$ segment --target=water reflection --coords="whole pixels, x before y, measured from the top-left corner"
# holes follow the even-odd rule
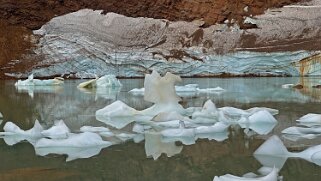
[[[154,138],[150,141],[147,135],[138,134],[137,142],[142,141],[145,137],[145,142],[137,143],[129,141],[123,144],[114,145],[105,149],[87,151],[100,155],[92,159],[78,160],[65,164],[65,159],[51,155],[47,157],[34,156],[34,148],[24,142],[9,147],[0,139],[0,152],[6,165],[0,169],[1,175],[12,168],[35,167],[47,167],[63,168],[70,172],[74,171],[78,173],[71,181],[81,178],[97,180],[112,180],[116,178],[120,180],[174,180],[212,180],[215,175],[223,175],[227,173],[243,174],[261,167],[260,163],[252,155],[254,150],[271,134],[281,135],[281,130],[295,124],[295,120],[308,113],[320,113],[321,90],[312,87],[315,78],[303,78],[301,83],[300,78],[234,78],[230,79],[183,79],[183,84],[198,83],[202,88],[219,86],[227,90],[220,95],[206,94],[184,98],[182,103],[184,107],[201,106],[210,98],[218,107],[233,106],[245,109],[256,106],[272,107],[281,111],[276,117],[279,122],[272,130],[269,126],[258,126],[263,129],[259,133],[272,131],[266,136],[259,135],[248,126],[236,128],[232,127],[228,131],[221,134],[198,135],[194,145],[181,145],[171,142],[165,143],[162,139],[160,144],[158,138]],[[73,132],[77,132],[82,125],[100,126],[107,126],[103,123],[96,121],[94,114],[96,110],[100,109],[116,100],[121,100],[130,106],[140,110],[147,108],[151,105],[139,97],[132,96],[127,92],[133,88],[142,87],[142,79],[133,80],[120,80],[124,85],[120,91],[116,93],[107,90],[97,93],[97,91],[85,92],[80,91],[76,87],[80,81],[65,81],[65,85],[59,90],[50,91],[44,90],[32,90],[34,98],[30,97],[28,91],[17,91],[11,81],[0,82],[0,110],[3,114],[4,123],[11,120],[26,130],[33,126],[34,121],[37,117],[43,126],[50,127],[56,120],[63,119]],[[284,163],[279,157],[274,161],[268,158],[271,163],[283,166],[281,173],[287,180],[318,180],[320,176],[320,168],[316,165],[303,160],[291,159]],[[316,145],[321,139],[317,139],[301,142],[285,142],[286,146],[292,148],[300,148],[307,145]],[[302,84],[304,89],[282,89],[282,85],[287,83]],[[131,124],[122,130],[132,133]],[[71,159],[83,157],[80,150],[79,156],[70,156]],[[156,163],[153,159],[146,159],[146,155],[157,159]],[[147,142],[149,146],[149,151],[144,149]],[[173,145],[161,148],[156,145]],[[72,150],[63,154],[72,155]],[[63,152],[59,150],[54,154],[59,154]],[[170,154],[172,158],[167,158]]]

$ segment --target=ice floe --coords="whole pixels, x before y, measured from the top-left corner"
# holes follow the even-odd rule
[[[104,141],[98,134],[89,132],[83,132],[85,133],[74,134],[70,134],[67,138],[63,139],[53,139],[43,138],[38,141],[35,145],[36,154],[39,155],[44,156],[52,153],[53,154],[67,154],[68,156],[67,160],[65,161],[70,161],[79,158],[88,158],[92,156],[97,155],[100,151],[101,149],[112,145],[112,143],[108,141]]]
[[[297,120],[297,122],[304,123],[314,123],[321,124],[321,114],[318,114],[310,113],[308,114],[303,116]]]
[[[55,121],[54,125],[50,128],[41,132],[41,134],[45,137],[51,138],[54,139],[60,139],[67,138],[70,133],[70,130],[66,125],[63,120],[58,120],[60,121]]]
[[[175,86],[175,90],[178,96],[183,97],[192,97],[197,96],[200,94],[221,94],[221,93],[226,91],[226,90],[220,87],[210,88],[199,88],[199,85],[197,84],[186,84],[188,85],[180,86]],[[145,88],[135,88],[131,90],[128,92],[135,96],[144,96]]]
[[[78,84],[78,88],[100,88],[105,87],[103,88],[110,87],[114,88],[118,87],[121,87],[122,85],[118,79],[117,79],[115,75],[105,75],[101,77]]]
[[[321,166],[321,145],[318,145],[312,146],[300,152],[289,152],[282,142],[279,138],[278,136],[274,135],[267,140],[254,152],[254,156],[262,165],[269,166],[275,166],[278,168],[282,168],[282,167],[287,159],[288,158],[292,157],[293,158],[300,158],[316,164]],[[273,161],[278,160],[275,162]]]
[[[38,121],[39,120],[36,120],[33,127],[30,129],[25,131],[12,122],[6,122],[6,123],[3,128],[4,132],[0,132],[0,135],[8,145],[13,145],[20,142],[24,140],[26,140],[32,144],[36,144],[35,143],[39,138],[43,137],[41,133],[43,130],[43,128]]]
[[[253,178],[252,176],[257,176],[252,174],[251,175],[251,177],[247,177],[245,176],[241,177],[232,175],[231,174],[227,174],[222,176],[215,176],[213,181],[278,181],[278,170],[277,168],[273,168],[267,175],[259,177],[255,177]]]
[[[15,86],[49,86],[62,85],[64,82],[63,78],[58,77],[53,79],[44,80],[34,79],[34,77],[32,73],[28,78],[29,79],[23,80],[18,80],[15,84]]]

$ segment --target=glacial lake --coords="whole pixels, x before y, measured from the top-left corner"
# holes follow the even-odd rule
[[[229,106],[244,109],[255,107],[267,107],[280,110],[275,117],[279,122],[268,135],[255,134],[251,135],[244,134],[244,129],[237,127],[229,128],[228,138],[222,141],[203,139],[198,139],[195,144],[187,145],[178,142],[174,143],[182,148],[181,152],[169,157],[164,153],[156,160],[146,156],[144,140],[138,143],[128,141],[102,149],[99,154],[91,157],[66,162],[66,156],[54,154],[43,156],[36,155],[34,147],[26,141],[9,146],[4,140],[0,138],[0,180],[31,180],[35,181],[66,180],[94,180],[137,181],[190,180],[211,181],[214,177],[230,173],[236,175],[241,176],[249,172],[257,173],[258,169],[262,167],[261,163],[253,157],[253,152],[268,138],[273,135],[278,135],[290,151],[301,151],[310,146],[321,144],[321,136],[313,139],[290,140],[282,136],[281,131],[288,127],[297,125],[296,120],[302,116],[311,113],[321,114],[321,90],[311,86],[318,84],[321,78],[314,78],[284,77],[280,78],[184,78],[181,85],[190,84],[198,84],[200,88],[221,87],[227,91],[215,94],[209,93],[184,96],[182,103],[183,107],[201,107],[207,99],[211,99],[218,107]],[[72,132],[77,132],[81,126],[87,125],[94,126],[108,126],[96,120],[95,112],[118,99],[132,107],[139,110],[146,108],[153,104],[144,101],[142,96],[135,96],[127,92],[132,89],[143,87],[144,79],[120,79],[123,86],[120,90],[111,89],[97,90],[79,90],[76,86],[84,80],[66,80],[64,86],[21,88],[17,89],[14,85],[15,81],[0,81],[0,112],[4,115],[0,130],[2,131],[5,122],[12,121],[24,130],[31,128],[37,118],[43,127],[48,128],[57,120],[64,120]],[[314,181],[320,180],[321,174],[321,167],[313,163],[300,159],[289,158],[284,164],[280,171],[279,175],[283,177],[283,181],[301,181],[305,180]],[[303,89],[288,89],[282,88],[282,84],[298,84],[303,84]],[[123,129],[130,132],[132,124]]]

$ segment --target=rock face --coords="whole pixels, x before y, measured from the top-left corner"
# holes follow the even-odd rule
[[[84,7],[100,8],[104,10],[85,9],[62,16],[55,17],[34,33],[41,36],[34,55],[27,58],[33,62],[28,71],[17,74],[17,71],[4,68],[0,71],[8,76],[25,77],[31,72],[38,77],[47,77],[61,75],[68,77],[75,77],[92,78],[96,75],[112,74],[125,77],[140,77],[154,69],[162,73],[169,71],[185,76],[249,75],[272,75],[276,76],[293,75],[304,75],[295,62],[314,54],[321,49],[321,1],[317,0],[301,5],[286,6],[282,8],[267,10],[264,15],[252,16],[263,12],[267,7],[284,5],[294,1],[270,1],[266,2],[252,1],[238,1],[231,3],[224,1],[161,1],[145,2],[123,1],[116,4],[110,1],[103,3],[94,1],[90,4],[82,1],[77,2],[78,6],[72,6],[72,10]],[[39,28],[38,23],[43,22],[54,13],[60,14],[65,13],[74,2],[70,1],[48,1],[42,5],[44,9],[51,7],[52,11],[31,14],[36,17],[44,13],[43,20],[31,18],[24,20],[15,18],[19,13],[7,13],[8,8],[17,6],[17,3],[6,1],[10,6],[3,7],[0,3],[0,12],[13,24],[28,24],[29,28]],[[149,18],[134,18],[112,13],[103,14],[110,11],[118,12],[132,16],[144,16],[149,13]],[[31,13],[37,10],[37,5],[34,5],[32,11],[27,12]],[[20,3],[21,8],[26,8],[24,3]],[[123,9],[124,3],[128,9]],[[152,19],[154,18],[168,18],[166,19]],[[21,64],[16,62],[15,67]],[[225,24],[213,24],[218,22]]]

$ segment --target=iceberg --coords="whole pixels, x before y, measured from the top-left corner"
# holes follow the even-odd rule
[[[6,144],[11,145],[13,145],[20,142],[24,140],[26,140],[32,144],[34,145],[37,140],[43,137],[44,136],[40,133],[43,131],[43,128],[38,121],[39,120],[36,120],[33,127],[30,129],[25,131],[20,128],[15,124],[11,122],[7,122],[4,126],[3,131],[4,129],[4,132],[0,132],[0,137],[2,137],[6,143]]]
[[[220,114],[215,105],[211,100],[209,100],[205,102],[202,109],[199,111],[194,112],[192,115],[192,120],[194,123],[207,124],[214,123],[220,121],[219,118],[220,118]]]
[[[321,114],[318,114],[310,113],[308,114],[303,116],[296,121],[302,123],[304,124],[305,123],[312,123],[321,124]]]
[[[181,120],[181,124],[179,128],[176,128],[166,129],[160,132],[163,138],[162,141],[169,143],[167,142],[181,141],[183,144],[188,145],[195,144],[196,137],[195,130],[194,128],[185,128],[184,124]]]
[[[122,85],[118,79],[117,79],[115,75],[105,75],[101,77],[78,84],[78,88],[100,88],[104,87],[105,88],[110,87],[114,88],[121,87]]]
[[[164,112],[170,112],[174,111],[180,114],[186,114],[186,110],[178,103],[181,99],[175,94],[174,84],[182,79],[178,76],[170,73],[168,73],[162,78],[156,71],[153,71],[152,74],[147,74],[145,78],[144,84],[146,91],[145,90],[144,101],[154,102],[154,105],[144,110],[140,111],[134,109],[130,107],[124,103],[120,101],[116,101],[102,109],[96,111],[96,119],[107,124],[119,129],[124,127],[130,123],[136,121],[140,121],[144,122],[152,120],[157,114]]]
[[[103,141],[99,135],[95,133],[85,132],[86,133],[75,134],[71,134],[65,139],[53,139],[43,138],[38,141],[35,145],[35,150],[37,155],[44,156],[50,154],[64,154],[68,155],[66,161],[74,160],[80,158],[88,158],[98,154],[102,149],[112,145],[112,143],[108,141]]]
[[[67,138],[63,139],[56,139],[42,138],[38,140],[35,146],[35,148],[52,147],[73,147],[77,148],[84,147],[106,146],[109,146],[113,144],[111,142],[102,140],[101,135],[100,137],[97,133],[85,132],[84,133],[74,134],[69,134]]]
[[[55,121],[54,125],[50,128],[41,132],[41,134],[45,137],[46,137],[54,139],[62,139],[67,138],[70,133],[70,130],[66,125],[63,120],[58,120],[60,121]]]
[[[277,168],[273,168],[269,174],[264,176],[252,178],[246,177],[242,176],[244,177],[235,176],[230,174],[228,174],[221,176],[215,176],[213,181],[278,181],[278,170]]]
[[[86,126],[82,126],[80,129],[81,132],[90,132],[97,133],[102,136],[105,137],[109,137],[114,136],[114,133],[110,131],[110,129],[106,127],[100,127]]]
[[[271,113],[263,109],[264,110],[258,110],[260,111],[254,113],[247,118],[240,119],[238,122],[239,125],[243,128],[250,129],[257,133],[261,135],[265,135],[272,131],[275,126],[276,126],[277,122],[277,120],[273,117]]]
[[[219,94],[225,91],[227,91],[226,90],[220,87],[210,88],[204,88],[204,89],[197,87],[200,85],[196,84],[186,84],[188,85],[180,86],[175,86],[175,90],[178,96],[183,97],[192,97],[197,96],[200,94],[206,94],[204,93],[213,94]],[[135,96],[144,96],[145,88],[135,88],[131,90],[128,92],[132,94]]]
[[[49,86],[62,85],[64,82],[63,78],[59,77],[57,77],[53,79],[44,80],[34,79],[34,77],[32,73],[28,78],[29,79],[23,80],[18,80],[15,84],[15,86]]]
[[[274,135],[267,140],[254,152],[254,156],[261,164],[266,166],[270,166],[272,158],[274,157],[277,161],[281,167],[289,157],[296,158],[300,158],[316,164],[320,166],[321,166],[321,145],[318,145],[310,147],[300,152],[289,152],[282,142],[279,138],[278,136]]]

